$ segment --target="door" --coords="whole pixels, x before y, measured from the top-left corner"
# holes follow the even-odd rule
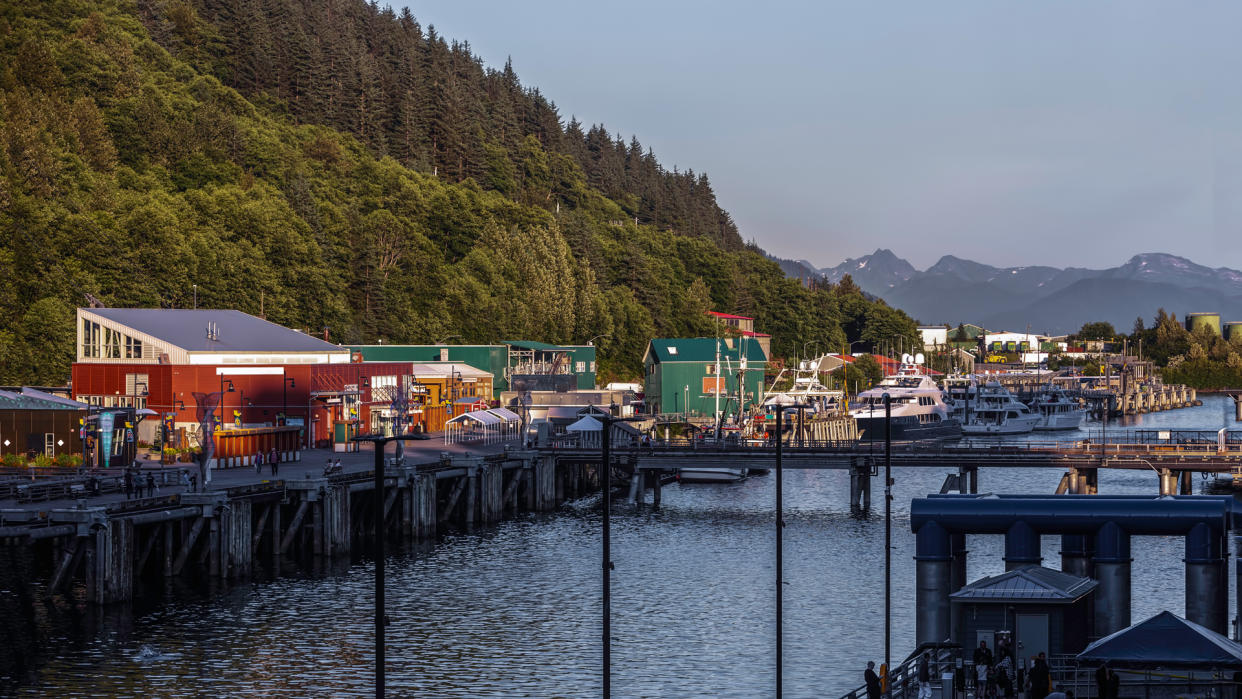
[[[1017,614],[1015,631],[1016,638],[1018,659],[1028,661],[1032,657],[1042,652],[1047,654],[1049,650],[1048,646],[1049,636],[1049,623],[1047,614]]]
[[[55,456],[55,451],[56,447],[55,442],[55,433],[45,433],[44,438],[44,453],[50,458]]]
[[[995,641],[995,632],[991,630],[976,630],[976,637],[974,645],[974,648],[978,648],[981,642],[987,642],[987,648],[995,653],[996,644]],[[999,662],[999,657],[995,659]]]

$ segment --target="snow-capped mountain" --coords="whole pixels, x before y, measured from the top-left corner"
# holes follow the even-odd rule
[[[884,248],[874,253],[819,270],[832,282],[848,273],[864,291],[880,297],[924,323],[946,323],[971,322],[999,328],[1022,329],[1029,323],[1033,329],[1051,333],[1073,332],[1086,322],[1105,320],[1127,332],[1136,317],[1151,318],[1159,306],[1180,316],[1192,311],[1215,311],[1242,320],[1242,272],[1228,268],[1212,268],[1166,253],[1140,253],[1118,267],[1101,270],[1031,266],[1000,268],[947,254],[923,272]]]

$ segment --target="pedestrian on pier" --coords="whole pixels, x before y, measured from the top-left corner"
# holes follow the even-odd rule
[[[148,497],[152,497],[156,494],[157,486],[153,473],[148,472],[146,476],[146,482],[148,494]]]
[[[279,455],[275,445],[270,450],[268,456],[271,470],[271,474],[273,477],[277,475],[278,471]]]
[[[874,669],[875,665],[874,661],[868,661],[864,675],[864,677],[868,699],[879,699],[881,695],[881,690],[880,679]]]
[[[256,475],[261,475],[262,469],[264,462],[264,453],[260,448],[256,453],[254,457],[254,463]]]
[[[930,658],[930,652],[925,650],[918,660],[917,668],[918,690],[918,699],[931,699],[932,695],[931,682],[931,671],[929,666]]]
[[[133,472],[129,468],[124,473],[123,480],[124,488],[127,500],[132,499],[134,491],[134,485],[135,487]]]

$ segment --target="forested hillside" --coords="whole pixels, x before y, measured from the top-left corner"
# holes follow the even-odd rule
[[[189,307],[197,283],[199,307],[234,307],[292,327],[330,330],[333,340],[356,342],[496,341],[519,337],[555,342],[582,342],[598,334],[604,375],[633,375],[648,337],[712,333],[707,308],[754,315],[759,329],[773,334],[775,355],[796,354],[805,342],[826,350],[850,341],[915,332],[908,316],[863,298],[852,284],[809,288],[789,279],[756,248],[745,246],[703,175],[665,171],[649,150],[562,118],[553,103],[520,83],[511,69],[487,70],[462,43],[449,43],[412,19],[356,0],[137,0],[18,0],[0,4],[0,233],[0,382],[64,383],[72,356],[72,311],[89,292],[110,305]]]

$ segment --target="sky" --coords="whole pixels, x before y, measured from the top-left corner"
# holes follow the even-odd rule
[[[609,3],[574,0],[424,0],[408,6],[421,23],[452,39],[467,40],[486,64],[500,68],[509,56],[520,79],[557,103],[563,118],[599,124],[651,147],[664,165],[708,173],[721,205],[734,217],[744,238],[783,258],[806,259],[823,268],[886,246],[922,270],[947,253],[994,265],[1116,266],[1138,252],[1169,252],[1212,266],[1242,267],[1242,52],[1237,49],[1242,3],[1048,0],[1022,3],[971,1],[890,3],[817,1],[643,0]]]

